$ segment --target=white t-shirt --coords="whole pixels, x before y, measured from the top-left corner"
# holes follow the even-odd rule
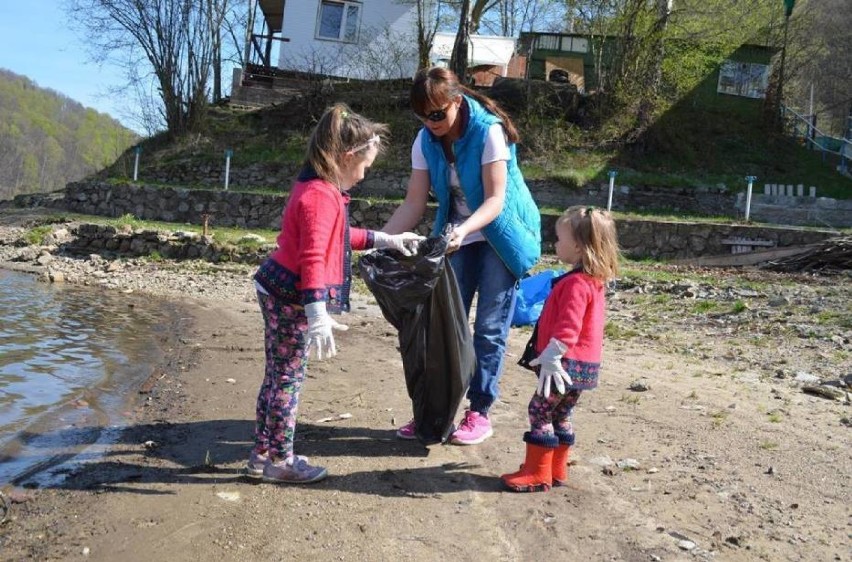
[[[485,165],[497,161],[508,161],[510,157],[508,145],[503,128],[500,123],[495,123],[489,128],[482,154],[481,165]],[[450,163],[450,172],[451,209],[449,215],[449,223],[455,226],[464,222],[472,213],[468,207],[454,163]],[[413,143],[411,153],[412,169],[423,170],[428,170],[429,166],[423,153],[421,142],[425,130],[421,129]],[[464,245],[485,239],[480,231],[474,231],[467,235],[461,244]]]

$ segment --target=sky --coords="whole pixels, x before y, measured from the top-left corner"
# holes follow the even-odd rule
[[[139,125],[128,115],[128,96],[110,96],[109,89],[125,83],[120,69],[108,66],[99,66],[89,61],[83,44],[66,23],[62,0],[0,0],[0,67],[31,79],[40,87],[52,89],[96,111],[109,115],[127,127],[143,134]]]

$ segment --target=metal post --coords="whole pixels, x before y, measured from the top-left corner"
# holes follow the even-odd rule
[[[233,149],[226,149],[225,152],[225,159],[226,157],[225,167],[224,190],[228,190],[229,183],[229,179],[230,161],[233,154]]]
[[[745,221],[749,221],[750,214],[750,210],[752,195],[753,182],[757,179],[756,176],[745,176],[748,183],[746,200],[745,209]]]
[[[138,145],[134,147],[135,159],[134,163],[133,180],[134,182],[137,181],[138,175],[138,171],[140,156],[142,150],[141,146]]]
[[[814,94],[814,86],[811,82],[810,87],[809,111],[808,116],[808,148],[812,150],[816,147],[814,145],[815,135]]]
[[[611,170],[608,172],[609,178],[609,185],[607,205],[607,211],[610,211],[612,206],[612,202],[615,178],[617,174],[616,170]]]

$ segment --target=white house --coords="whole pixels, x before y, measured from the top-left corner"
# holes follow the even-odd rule
[[[468,73],[475,83],[479,85],[490,85],[497,76],[507,77],[510,63],[515,51],[515,38],[496,36],[471,35],[468,50]],[[434,37],[430,57],[431,64],[445,67],[449,65],[456,37],[455,33],[437,32]]]
[[[260,3],[268,20],[271,12],[281,5],[279,20],[281,40],[277,68],[349,78],[374,79],[412,77],[417,67],[416,16],[414,3],[403,3],[397,0],[280,0],[276,3],[266,0]]]
[[[510,60],[514,54],[515,38],[496,36],[471,35],[468,53],[468,67],[485,66],[501,67],[504,76]],[[438,32],[435,35],[430,53],[430,60],[432,64],[445,66],[449,64],[456,37],[455,33]]]

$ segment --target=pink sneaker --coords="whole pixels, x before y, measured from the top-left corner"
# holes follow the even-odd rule
[[[244,470],[246,476],[253,478],[258,478],[262,477],[264,468],[269,461],[267,454],[259,454],[253,450],[252,450]]]
[[[415,420],[411,419],[408,423],[401,427],[396,431],[396,436],[401,439],[406,440],[413,440],[417,439],[416,434],[415,435],[416,429]]]
[[[296,455],[287,461],[273,462],[267,463],[263,470],[262,477],[265,482],[296,484],[310,483],[317,482],[327,477],[327,470],[323,467],[310,465],[306,457]]]
[[[466,410],[464,418],[450,438],[450,443],[458,445],[475,445],[481,443],[493,435],[492,427],[489,419],[478,412]]]

